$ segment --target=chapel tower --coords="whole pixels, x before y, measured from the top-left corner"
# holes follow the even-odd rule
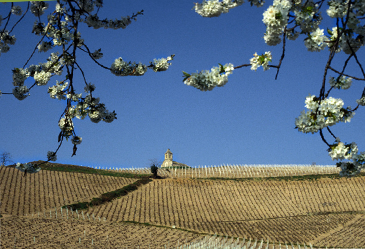
[[[165,158],[161,166],[162,167],[172,167],[173,165],[173,153],[169,150],[171,149],[168,149],[165,154]]]

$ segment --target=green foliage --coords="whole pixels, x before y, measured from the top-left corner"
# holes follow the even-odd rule
[[[182,77],[184,77],[183,82],[191,76],[191,75],[183,71],[184,76]]]
[[[103,202],[101,198],[93,198],[91,202],[90,201],[91,206],[96,206],[102,204]]]
[[[78,173],[93,174],[111,176],[118,177],[133,178],[137,178],[148,177],[148,175],[141,174],[137,174],[120,172],[116,172],[99,169],[95,169],[90,167],[74,165],[61,164],[55,163],[51,163],[43,161],[36,161],[31,163],[36,163],[37,165],[41,164],[42,171],[43,170],[57,171]]]
[[[115,190],[110,192],[104,193],[99,197],[101,198],[93,198],[90,202],[86,202],[67,205],[62,207],[65,208],[71,208],[74,210],[79,209],[77,210],[84,209],[88,209],[88,207],[96,206],[101,205],[107,202],[109,202],[115,199],[128,194],[128,193],[138,189],[138,186],[140,186],[148,183],[152,180],[148,178],[150,177],[145,177],[141,179],[140,179],[133,183],[123,187],[123,188]]]
[[[77,203],[63,206],[62,208],[69,208],[73,210],[87,209],[89,207],[89,203],[87,202],[79,202]]]

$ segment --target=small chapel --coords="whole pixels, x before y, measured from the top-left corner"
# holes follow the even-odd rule
[[[173,161],[173,153],[169,150],[171,149],[167,149],[163,163],[161,164],[161,168],[172,167],[189,167],[188,165],[176,162],[177,161]]]

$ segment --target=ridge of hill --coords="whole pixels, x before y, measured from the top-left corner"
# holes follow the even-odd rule
[[[273,178],[227,179],[204,178],[192,179],[171,177],[163,179],[155,179],[138,187],[124,196],[113,196],[115,192],[133,184],[141,178],[137,175],[132,178],[123,176],[126,172],[99,170],[83,166],[56,164],[45,165],[39,173],[26,175],[12,167],[0,167],[0,212],[5,215],[0,220],[2,244],[13,246],[14,239],[10,235],[16,232],[19,245],[37,247],[32,238],[39,243],[39,248],[46,248],[51,242],[38,234],[46,234],[57,240],[59,245],[78,247],[76,236],[51,232],[59,226],[68,227],[77,224],[92,235],[83,241],[90,244],[93,237],[96,244],[102,245],[108,241],[112,245],[124,244],[129,246],[134,243],[142,248],[148,248],[152,242],[140,233],[133,235],[122,227],[125,223],[134,223],[134,227],[138,228],[155,227],[154,233],[172,237],[170,245],[176,246],[176,237],[180,244],[186,237],[187,243],[202,240],[205,235],[233,238],[231,240],[220,240],[219,244],[248,241],[248,239],[270,241],[272,249],[275,244],[289,242],[307,244],[311,243],[318,247],[354,248],[365,247],[365,176],[361,175],[353,178],[342,178],[323,175],[314,177],[291,176]],[[75,210],[65,209],[73,204],[84,202],[91,203],[94,198],[102,198],[104,194],[105,201],[98,205],[90,206],[76,215]],[[102,231],[97,232],[91,223],[80,222],[84,219],[96,219],[100,217],[106,218]],[[120,226],[125,236],[118,237],[115,229]],[[132,241],[126,238],[137,237],[141,239]],[[162,242],[153,245],[162,247]],[[107,240],[104,234],[110,234]],[[24,234],[17,232],[27,230]],[[254,248],[260,248],[258,243]]]

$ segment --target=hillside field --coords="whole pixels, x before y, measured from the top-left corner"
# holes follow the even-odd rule
[[[294,174],[280,173],[274,169],[259,170],[253,177],[247,177],[247,169],[238,168],[237,173],[232,170],[210,169],[211,174],[215,170],[222,176],[225,171],[230,177],[203,177],[204,168],[200,174],[192,169],[188,173],[174,174],[173,170],[164,173],[163,179],[151,179],[141,184],[134,183],[142,177],[146,177],[147,171],[136,174],[115,171],[99,170],[83,167],[53,164],[48,163],[39,173],[25,175],[13,167],[0,167],[0,212],[2,216],[0,220],[0,248],[184,248],[188,245],[194,245],[198,248],[224,248],[274,248],[306,248],[327,248],[365,248],[365,175],[349,178],[341,178],[330,170],[319,169],[327,174],[310,175],[301,169]],[[115,196],[118,191],[122,189],[127,189],[123,195]],[[294,167],[286,172],[296,172]],[[89,204],[80,207],[81,202]]]

